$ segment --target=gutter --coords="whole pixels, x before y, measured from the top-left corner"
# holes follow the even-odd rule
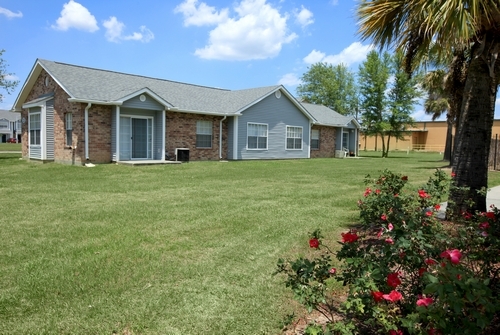
[[[225,115],[220,121],[220,125],[219,144],[219,159],[222,160],[222,145],[223,147],[222,140],[222,125],[223,121],[227,118],[227,115]]]
[[[85,132],[84,136],[85,140],[85,156],[87,161],[89,161],[89,143],[88,124],[88,112],[93,103],[89,102],[88,102],[87,106],[85,109],[85,121],[84,119],[85,127]]]
[[[82,103],[86,103],[102,105],[113,105],[120,106],[124,103],[120,101],[104,101],[94,100],[84,99],[72,98],[68,98],[68,101],[71,102]]]

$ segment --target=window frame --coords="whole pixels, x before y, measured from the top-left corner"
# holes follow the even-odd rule
[[[320,148],[320,130],[318,129],[311,129],[311,149],[314,150],[319,150]],[[317,132],[317,136],[313,135]]]
[[[29,130],[28,128],[29,138],[29,145],[32,146],[41,146],[41,140],[42,118],[42,114],[40,110],[39,112],[35,112],[29,113],[28,118],[28,124]],[[38,120],[33,121],[32,118],[36,116],[38,116]],[[32,128],[37,125],[35,122],[37,122],[38,123],[38,128]]]
[[[65,140],[66,146],[72,146],[72,133],[73,127],[72,129],[73,124],[72,113],[66,113],[65,116]]]
[[[246,149],[249,150],[268,150],[268,134],[269,136],[268,127],[269,129],[268,124],[264,123],[248,122],[247,125],[247,138]],[[256,146],[257,147],[250,147],[250,138],[256,138],[255,142]],[[250,135],[250,130],[251,126],[255,126],[259,127],[251,134],[256,133],[256,135]],[[262,135],[258,132],[260,127],[265,127],[265,135],[261,136]],[[259,144],[262,144],[262,140],[258,140],[260,139],[265,139],[265,147],[260,147]]]
[[[196,123],[196,148],[205,149],[210,149],[212,148],[213,138],[213,121],[209,120],[197,120]],[[209,146],[204,145],[202,144],[208,143],[207,139],[209,135],[210,139],[209,142]]]
[[[285,149],[288,150],[295,150],[295,151],[299,150],[303,150],[303,127],[301,126],[291,126],[287,125],[286,128],[286,132]],[[296,135],[295,131],[292,134],[289,130],[293,129],[292,128],[295,130],[300,130],[300,137],[292,136],[294,137],[289,137],[289,135]],[[289,140],[293,138],[293,147],[289,148]],[[300,148],[297,148],[297,143],[300,143]]]

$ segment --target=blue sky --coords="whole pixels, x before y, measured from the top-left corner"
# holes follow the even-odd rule
[[[369,42],[359,40],[354,12],[357,1],[351,0],[326,0],[322,1],[286,0],[176,0],[169,1],[137,0],[106,1],[85,0],[0,0],[0,49],[6,50],[3,56],[8,65],[7,71],[14,74],[21,83],[12,95],[5,95],[0,109],[10,109],[18,93],[37,58],[84,66],[233,90],[278,84],[282,84],[293,94],[303,74],[311,64],[321,61],[335,64],[344,63],[355,72],[372,47]],[[429,119],[417,104],[414,116],[417,120]]]

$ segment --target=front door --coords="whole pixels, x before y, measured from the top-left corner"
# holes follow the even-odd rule
[[[120,160],[143,159],[152,159],[152,140],[153,136],[152,131],[152,118],[147,118],[125,117],[121,116],[120,119]]]
[[[343,136],[342,141],[343,148],[347,148],[345,149],[350,150],[349,143],[349,133],[347,132],[343,132]]]

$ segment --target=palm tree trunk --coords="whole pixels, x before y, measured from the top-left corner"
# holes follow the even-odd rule
[[[456,139],[456,143],[453,161],[453,170],[455,174],[456,187],[469,187],[469,190],[457,189],[452,188],[450,194],[450,208],[453,215],[458,215],[467,211],[472,213],[476,210],[486,211],[486,194],[477,192],[482,189],[486,189],[488,180],[488,162],[498,80],[494,72],[489,68],[485,57],[478,56],[471,59],[466,81]],[[468,205],[470,201],[474,202],[472,206]]]
[[[448,115],[447,120],[447,130],[445,146],[443,159],[450,162],[450,166],[452,163],[452,136],[453,124],[453,120]]]

